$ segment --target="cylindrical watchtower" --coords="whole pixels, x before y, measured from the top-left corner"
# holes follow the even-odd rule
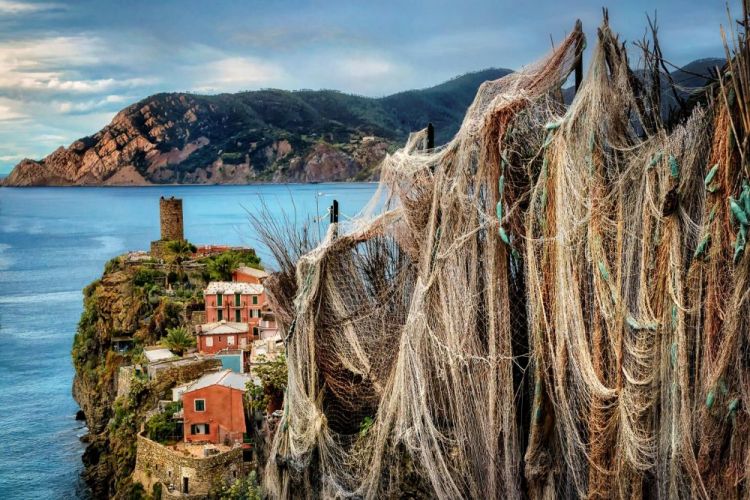
[[[161,240],[165,241],[180,240],[184,240],[183,219],[182,199],[160,197],[160,213],[161,235]]]

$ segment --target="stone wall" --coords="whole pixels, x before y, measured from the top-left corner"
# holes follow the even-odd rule
[[[165,372],[171,370],[177,370],[172,375],[171,379],[178,380],[184,380],[189,376],[188,380],[197,379],[205,373],[209,371],[220,370],[222,366],[220,360],[218,360],[197,355],[191,357],[187,357],[171,360],[150,363],[146,368],[149,379],[153,380],[160,377]]]
[[[161,240],[167,241],[178,240],[184,240],[183,215],[182,199],[160,197],[160,204]]]
[[[166,255],[166,249],[167,241],[160,240],[156,240],[151,242],[150,249],[150,254],[153,258],[158,259],[163,259]]]
[[[195,331],[195,327],[206,323],[206,314],[205,310],[195,310],[197,311],[192,311],[190,319],[190,323],[192,327],[192,331]]]
[[[131,386],[131,383],[135,375],[135,368],[131,365],[126,366],[122,366],[119,368],[118,377],[116,383],[116,393],[118,397],[129,394]]]
[[[203,498],[214,488],[225,483],[230,483],[243,475],[243,459],[242,448],[238,447],[224,453],[204,458],[189,456],[181,452],[155,442],[139,434],[137,438],[137,446],[136,463],[133,480],[142,483],[147,492],[152,491],[153,485],[160,481],[163,485],[163,498],[169,498],[168,487],[171,483],[174,487],[173,494],[181,494],[181,498]],[[183,493],[184,478],[188,479],[188,495]]]

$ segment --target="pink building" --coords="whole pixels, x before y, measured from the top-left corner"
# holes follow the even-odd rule
[[[249,330],[254,338],[260,338],[261,322],[263,318],[263,311],[268,309],[264,287],[259,284],[240,282],[210,282],[204,293],[206,323],[217,323],[223,321],[248,324]]]
[[[231,322],[223,321],[200,325],[196,328],[197,346],[199,352],[207,354],[213,354],[226,349],[248,349],[251,345],[253,339],[247,323],[237,322]]]

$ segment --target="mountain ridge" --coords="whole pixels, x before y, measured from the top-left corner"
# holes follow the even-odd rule
[[[94,134],[75,141],[66,148],[62,146],[40,160],[24,159],[0,182],[6,186],[134,186],[160,184],[244,184],[256,182],[312,182],[378,180],[380,163],[387,153],[399,147],[412,131],[422,129],[429,121],[435,125],[437,145],[449,141],[457,131],[481,83],[508,75],[511,69],[489,68],[458,76],[432,87],[404,91],[378,98],[353,95],[334,90],[289,90],[270,89],[210,95],[179,92],[154,94],[122,109],[110,123]],[[673,79],[685,85],[702,85],[701,75],[707,75],[714,66],[724,64],[722,59],[702,58],[672,72]],[[664,108],[674,105],[673,98],[665,93]],[[572,99],[573,88],[564,89],[565,101]]]
[[[287,90],[270,89],[212,95],[181,93],[161,93],[150,96],[126,107],[98,132],[57,149],[41,160],[23,159],[4,180],[5,186],[84,185],[217,184],[241,184],[253,182],[309,182],[377,179],[377,167],[386,153],[401,145],[411,131],[422,128],[431,120],[435,126],[437,143],[448,141],[456,132],[481,82],[511,73],[508,69],[491,68],[460,76],[426,89],[406,91],[379,98],[364,97],[331,90]]]

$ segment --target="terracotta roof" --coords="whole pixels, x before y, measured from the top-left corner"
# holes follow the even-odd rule
[[[245,333],[249,331],[248,323],[235,322],[221,321],[219,322],[209,323],[201,325],[197,335],[235,334],[238,333]]]
[[[205,295],[222,294],[233,294],[237,293],[244,294],[255,294],[255,295],[263,293],[264,287],[259,284],[254,284],[242,282],[228,282],[217,281],[213,282],[210,282],[204,292]]]
[[[235,270],[236,272],[244,274],[255,277],[259,279],[263,279],[268,277],[268,272],[258,269],[246,266],[242,266]]]
[[[231,370],[227,369],[221,371],[208,373],[203,376],[188,386],[185,393],[187,393],[215,385],[218,385],[235,389],[245,391],[247,382],[250,381],[250,377],[244,374],[234,372]]]

